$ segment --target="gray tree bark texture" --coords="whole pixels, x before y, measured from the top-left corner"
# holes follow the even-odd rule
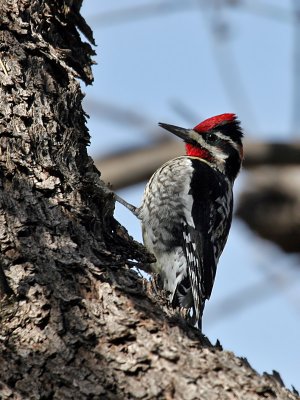
[[[144,264],[149,258],[143,248],[128,237],[125,230],[113,218],[113,198],[103,188],[99,175],[86,151],[89,137],[81,104],[82,96],[77,77],[88,83],[92,82],[91,64],[92,48],[81,40],[78,29],[93,43],[92,33],[80,14],[81,0],[0,0],[0,205],[0,230],[1,264],[6,277],[0,272],[0,399],[7,399],[204,399],[300,399],[297,395],[284,388],[276,374],[259,376],[243,359],[210,344],[208,340],[167,309],[156,296],[147,294],[144,281],[128,267],[132,258]]]

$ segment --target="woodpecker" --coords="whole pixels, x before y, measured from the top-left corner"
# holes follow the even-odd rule
[[[225,113],[205,120],[191,129],[187,129],[163,123],[158,124],[162,127],[185,141],[186,154],[168,161],[153,174],[145,188],[141,208],[129,207],[141,221],[144,244],[149,251],[154,254],[157,261],[150,266],[153,272],[159,274],[164,289],[173,308],[187,309],[187,317],[194,326],[202,330],[202,318],[205,302],[210,298],[215,278],[218,261],[226,243],[232,220],[233,197],[232,188],[241,166],[243,158],[242,130],[235,114]],[[128,203],[121,201],[127,207]]]

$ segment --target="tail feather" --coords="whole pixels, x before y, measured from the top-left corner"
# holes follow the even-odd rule
[[[196,310],[194,306],[192,308],[193,315],[191,317],[191,322],[190,320],[191,325],[192,325],[201,332],[202,332],[202,319],[204,307],[204,301],[200,309]]]
[[[194,303],[192,289],[189,277],[185,277],[184,280],[179,283],[172,299],[172,307],[175,308],[180,307],[185,308],[190,310],[187,319],[190,324],[201,331],[202,331],[202,318],[205,302],[205,301],[200,302],[197,304]]]

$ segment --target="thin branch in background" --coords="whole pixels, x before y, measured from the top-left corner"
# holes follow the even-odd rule
[[[234,109],[238,111],[239,114],[247,116],[255,130],[257,125],[254,111],[242,78],[238,64],[236,61],[229,38],[229,26],[223,18],[222,12],[223,8],[219,6],[217,7],[211,7],[206,14],[203,19],[208,31],[211,35],[212,41],[212,48],[215,59],[215,63],[218,69],[222,84],[227,95]]]
[[[184,120],[185,120],[187,124],[190,124],[190,126],[197,123],[201,120],[201,115],[197,114],[197,113],[192,111],[190,107],[188,107],[185,103],[178,99],[174,99],[170,101],[170,105],[174,112]]]
[[[198,1],[192,0],[177,0],[170,0],[154,3],[152,2],[141,5],[133,6],[111,11],[104,12],[94,15],[88,16],[89,23],[97,27],[108,27],[122,23],[133,22],[142,19],[155,17],[182,11],[187,11],[200,7],[210,7],[209,3],[202,0]],[[233,9],[234,8],[250,13],[254,15],[284,22],[292,22],[295,16],[287,9],[258,1],[223,0],[223,5]]]
[[[289,273],[285,268],[282,274],[269,268],[269,272],[265,266],[260,266],[260,271],[265,271],[265,277],[261,282],[250,285],[239,290],[222,300],[212,308],[211,306],[209,317],[206,318],[206,324],[210,326],[222,320],[232,316],[252,306],[254,306],[280,293],[288,294],[291,288],[297,285],[299,286],[300,279],[299,278],[299,273],[295,274],[290,269]],[[300,314],[299,305],[289,296],[287,298],[299,315]]]
[[[258,129],[257,120],[248,94],[241,76],[240,70],[236,61],[235,56],[229,43],[221,42],[215,39],[213,46],[216,62],[224,89],[235,110],[241,110],[237,113],[248,117],[246,118],[251,122],[253,131]]]
[[[128,7],[112,11],[103,12],[87,18],[91,25],[97,25],[102,27],[117,25],[121,23],[131,22],[142,19],[146,18],[150,18],[184,10],[190,7],[193,2],[188,0],[183,1],[181,0],[171,0],[167,1],[162,1],[154,3],[153,2],[145,4]]]
[[[231,295],[224,298],[217,304],[214,306],[210,307],[210,311],[205,320],[205,325],[210,326],[220,321],[239,313],[250,306],[254,306],[269,298],[273,296],[276,292],[273,286],[269,284],[265,278],[264,280],[259,283],[253,284],[236,291]]]
[[[295,21],[293,29],[293,71],[292,100],[292,132],[299,137],[300,133],[300,111],[299,113],[300,105],[300,4],[299,0],[294,0],[292,1],[295,18]]]
[[[240,9],[257,16],[275,20],[279,22],[289,23],[293,22],[295,16],[292,12],[285,8],[280,6],[273,5],[269,3],[263,2],[261,1],[246,0],[242,1],[234,1],[235,5],[237,5]],[[230,2],[230,0],[227,1]]]
[[[161,129],[157,129],[153,121],[149,118],[137,112],[120,105],[110,104],[106,102],[92,98],[85,101],[84,107],[88,113],[93,115],[93,117],[98,118],[105,119],[119,125],[124,128],[124,127],[134,128],[139,130],[134,130],[131,132],[138,132],[138,135],[142,131],[143,138],[145,139],[145,147],[154,144],[158,142],[167,140],[168,133]],[[114,159],[115,154],[111,155]],[[109,158],[110,156],[104,158]]]
[[[293,259],[289,258],[289,265],[285,266],[285,268],[281,268],[287,258],[285,253],[282,254],[282,262],[280,259],[280,255],[276,252],[274,252],[271,259],[256,267],[264,273],[267,281],[276,288],[277,287],[277,291],[284,295],[293,308],[295,309],[298,315],[300,315],[300,307],[299,296],[295,296],[290,289],[293,288],[300,283],[299,264],[299,257],[297,256]],[[277,267],[280,265],[280,268]]]
[[[84,101],[84,106],[86,110],[89,114],[93,114],[94,118],[102,119],[104,118],[115,123],[132,127],[143,128],[149,128],[152,124],[150,120],[143,115],[137,112],[119,105],[109,103],[106,101],[102,101],[98,99],[93,98],[89,98]]]

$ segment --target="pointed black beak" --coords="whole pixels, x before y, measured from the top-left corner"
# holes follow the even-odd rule
[[[193,139],[193,130],[189,129],[187,129],[176,126],[163,123],[158,123],[159,126],[165,129],[174,134],[185,141],[185,142],[190,143],[191,141],[195,141]]]

